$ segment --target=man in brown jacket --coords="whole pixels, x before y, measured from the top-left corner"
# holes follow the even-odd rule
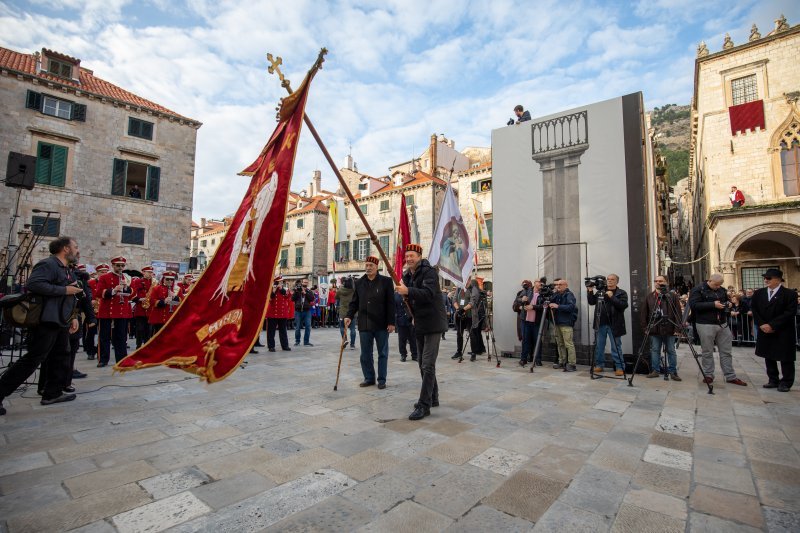
[[[650,323],[651,327],[649,333],[651,352],[651,371],[646,377],[655,378],[660,376],[661,361],[660,356],[663,344],[666,348],[667,356],[667,372],[673,381],[682,381],[677,372],[677,359],[675,346],[676,338],[682,319],[680,302],[677,294],[669,290],[667,280],[665,276],[660,275],[655,278],[655,288],[647,296],[641,310],[640,321],[644,331]]]

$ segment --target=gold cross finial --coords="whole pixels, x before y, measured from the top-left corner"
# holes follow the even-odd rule
[[[283,83],[285,80],[284,76],[279,67],[282,63],[282,58],[279,56],[274,58],[271,53],[267,53],[267,58],[271,65],[268,68],[268,73],[273,74],[277,72],[279,78]]]

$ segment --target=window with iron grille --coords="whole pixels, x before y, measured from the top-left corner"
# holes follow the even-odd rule
[[[124,244],[140,245],[144,246],[145,234],[145,229],[139,227],[123,226],[122,229],[121,243]]]
[[[32,223],[31,232],[35,235],[45,237],[58,237],[60,233],[60,219],[54,218],[49,218],[41,216],[32,216]]]
[[[758,99],[756,75],[755,74],[731,80],[732,100],[733,105],[738,105],[750,102]]]
[[[779,265],[769,265],[771,266],[755,267],[746,267],[741,269],[742,285],[742,290],[751,289],[756,289],[764,287],[764,283],[762,275],[767,269],[772,268],[778,269]]]

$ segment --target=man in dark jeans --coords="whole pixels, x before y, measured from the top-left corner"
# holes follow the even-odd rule
[[[435,366],[442,334],[447,328],[447,318],[444,303],[440,296],[440,291],[438,273],[427,260],[422,259],[422,249],[420,245],[411,243],[406,246],[405,259],[407,269],[396,291],[402,296],[407,296],[414,318],[419,363],[422,380],[419,400],[415,405],[415,409],[409,416],[409,420],[419,420],[430,415],[430,408],[439,406],[438,384],[435,373]]]
[[[76,395],[63,393],[70,371],[70,346],[69,335],[79,329],[78,319],[72,318],[76,300],[75,296],[82,292],[68,266],[70,261],[77,261],[80,253],[75,239],[63,236],[51,242],[49,246],[50,256],[40,261],[34,266],[26,286],[27,291],[41,298],[42,306],[40,324],[28,332],[28,352],[22,356],[0,376],[0,416],[7,411],[2,406],[2,400],[9,396],[29,377],[44,360],[48,359],[44,380],[41,404],[46,405],[74,400]]]
[[[314,293],[309,287],[309,283],[308,279],[303,279],[301,283],[295,287],[292,297],[295,309],[295,346],[300,345],[300,336],[301,328],[305,328],[304,337],[304,346],[314,346],[310,343],[311,325],[311,318],[312,308],[314,304]]]
[[[388,335],[394,332],[395,326],[394,287],[391,278],[378,274],[379,258],[371,256],[366,259],[365,268],[366,274],[355,281],[355,292],[349,305],[344,324],[345,329],[349,327],[354,317],[358,312],[358,327],[361,346],[361,355],[360,359],[364,380],[359,386],[364,387],[374,385],[376,381],[373,353],[373,340],[378,352],[378,366],[377,383],[379,389],[385,389],[388,366]]]
[[[412,361],[417,361],[417,347],[414,327],[411,319],[409,316],[402,297],[396,292],[394,296],[395,300],[396,330],[398,334],[398,339],[401,362],[405,362],[408,356],[407,344],[410,349]]]

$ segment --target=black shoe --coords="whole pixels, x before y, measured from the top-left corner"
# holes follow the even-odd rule
[[[535,366],[539,366],[539,367],[543,366],[543,365],[542,361],[536,361],[535,364]]]
[[[300,344],[300,342],[296,342],[295,341],[294,346],[299,346]]]
[[[574,365],[570,364],[569,366],[568,364],[564,370],[566,372],[573,372],[577,371],[577,369],[576,365]]]
[[[304,343],[304,346],[312,347],[315,346],[311,343]]]
[[[375,382],[373,381],[364,381],[359,384],[359,387],[366,387],[375,385]]]
[[[470,361],[476,361],[477,356],[474,354],[470,357]]]
[[[101,368],[106,367],[108,363],[104,363],[100,362],[97,364],[97,368]]]
[[[764,383],[763,388],[769,389],[773,388],[777,388],[779,387],[779,383],[771,382],[769,382],[765,384]]]
[[[459,359],[462,357],[461,353],[457,352],[450,358],[454,360]]]
[[[259,342],[261,341],[257,341],[255,345],[253,346],[258,347],[264,347],[264,345]]]
[[[418,358],[414,357],[412,357],[412,361],[416,362],[417,360],[418,362]]]
[[[70,385],[70,386],[65,387],[63,390],[63,392],[68,393],[74,393],[76,389],[75,388],[75,387]]]
[[[276,349],[274,348],[268,348],[268,351],[271,352],[276,352]]]
[[[87,355],[87,360],[95,360],[96,358],[96,356],[94,355]]]
[[[402,362],[406,362],[407,357],[406,359],[406,357],[401,357],[400,361]]]
[[[355,350],[355,345],[350,345],[350,350]]]
[[[432,401],[432,407],[438,407],[439,405],[439,400],[437,399],[433,400]]]
[[[292,351],[290,347],[284,347],[286,348],[282,348],[282,351]]]
[[[43,391],[44,393],[43,389],[37,389],[37,395],[39,396],[43,396]]]
[[[553,369],[560,369],[564,366],[558,363],[554,363],[553,365]]]
[[[525,362],[527,361],[519,360],[518,363],[520,366],[525,367],[527,363]]]
[[[248,352],[251,354],[258,354],[259,352],[253,348]]]
[[[57,403],[67,402],[72,401],[76,399],[76,394],[64,394],[52,399],[43,399],[40,401],[41,405],[51,405]]]
[[[378,383],[377,388],[382,390],[386,388],[386,384],[384,383]]]
[[[414,411],[409,415],[409,420],[420,420],[425,417],[430,415],[430,409],[425,409],[421,407],[416,407]]]
[[[780,392],[789,392],[791,387],[783,383],[780,383],[777,389]]]
[[[72,378],[75,379],[79,379],[86,378],[87,376],[87,374],[79,371],[77,370],[73,370]]]

